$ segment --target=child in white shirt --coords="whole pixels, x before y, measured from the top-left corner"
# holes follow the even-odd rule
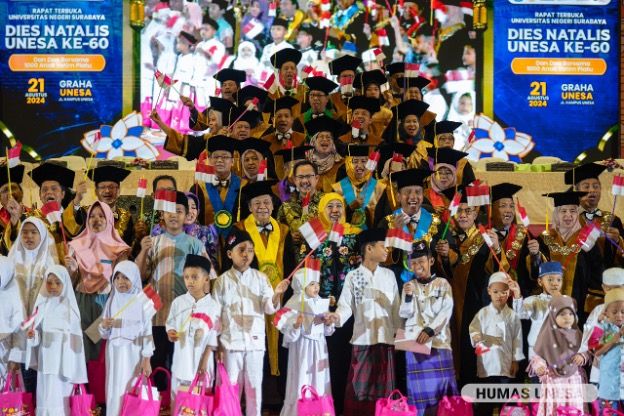
[[[19,363],[24,361],[25,340],[23,334],[20,330],[20,326],[25,317],[24,308],[19,292],[18,286],[14,279],[15,270],[15,266],[7,257],[1,256],[0,259],[0,388],[4,387],[6,377],[9,371],[14,372],[19,371],[20,367]]]

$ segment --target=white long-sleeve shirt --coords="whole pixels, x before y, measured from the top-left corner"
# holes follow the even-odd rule
[[[592,311],[588,317],[583,327],[583,334],[581,343],[578,353],[584,353],[589,351],[588,343],[594,328],[599,322],[600,315],[604,312],[605,306],[604,304],[598,304]],[[600,361],[600,357],[593,357],[592,366],[590,374],[590,382],[594,383],[598,383],[600,375],[600,371],[599,367]]]
[[[406,319],[405,326],[405,338],[415,340],[425,327],[431,328],[435,334],[432,340],[432,348],[441,349],[451,349],[451,336],[449,322],[453,312],[453,306],[452,289],[447,280],[438,277],[426,284],[421,283],[416,279],[411,281],[415,287],[411,302],[406,302],[406,295],[403,291],[399,313],[400,317]]]
[[[552,296],[542,292],[541,294],[513,300],[513,309],[520,319],[529,319],[532,321],[527,339],[529,348],[529,360],[533,357],[534,353],[533,349],[542,325],[548,314],[548,306]]]
[[[357,269],[353,270],[347,274],[336,312],[341,317],[338,326],[342,326],[353,314],[354,318],[354,327],[351,341],[352,345],[375,345],[380,343],[394,345],[395,330],[400,326],[399,308],[400,302],[398,288],[394,274],[389,269],[378,266],[374,273],[361,264]]]
[[[490,303],[481,309],[474,317],[469,327],[470,336],[473,347],[477,344],[474,340],[476,335],[480,335],[482,340],[490,350],[477,357],[477,374],[480,379],[492,376],[502,376],[511,377],[511,368],[512,362],[524,359],[522,348],[522,332],[520,319],[516,313],[506,305],[499,311]]]
[[[258,270],[250,268],[242,273],[232,268],[217,278],[215,282],[213,295],[216,302],[222,306],[221,320],[222,330],[220,341],[223,347],[231,351],[265,351],[265,315],[274,314],[279,308],[279,304],[274,306],[272,300],[274,292],[266,275]]]

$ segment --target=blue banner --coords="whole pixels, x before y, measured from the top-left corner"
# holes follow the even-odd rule
[[[122,0],[65,1],[31,0],[5,0],[0,3],[0,19],[2,23],[0,53],[0,85],[2,97],[2,111],[0,117],[19,141],[31,147],[43,157],[58,156],[75,152],[80,147],[80,140],[84,132],[119,119],[122,112],[122,84],[123,50],[122,37],[123,13]]]
[[[601,137],[619,121],[619,19],[618,0],[497,0],[494,4],[494,80],[493,89],[495,118],[505,126],[513,127],[532,136],[536,151],[571,161],[584,150],[596,146]]]

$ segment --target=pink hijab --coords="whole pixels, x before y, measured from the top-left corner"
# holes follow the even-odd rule
[[[77,261],[81,278],[77,290],[86,293],[95,293],[108,292],[113,268],[119,256],[131,248],[123,241],[114,227],[114,220],[112,211],[106,203],[95,202],[89,209],[87,214],[87,226],[79,236],[68,244]],[[96,205],[102,209],[106,219],[106,225],[104,230],[98,233],[91,231],[88,221],[91,212]]]

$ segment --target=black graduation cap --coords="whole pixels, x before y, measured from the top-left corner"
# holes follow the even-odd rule
[[[586,192],[566,191],[564,192],[559,192],[543,194],[543,196],[553,198],[555,207],[567,205],[580,205],[580,199],[588,193]]]
[[[268,98],[264,106],[263,112],[268,113],[273,113],[283,109],[293,110],[291,109],[300,102],[297,99],[291,96],[283,96],[275,100]]]
[[[366,71],[360,74],[360,76],[356,78],[356,82],[354,82],[354,88],[362,88],[366,89],[369,85],[374,84],[380,86],[386,83],[387,81],[386,77],[382,71],[375,69],[377,70]]]
[[[384,164],[386,160],[391,158],[395,153],[400,154],[406,159],[412,154],[416,147],[407,143],[398,142],[388,143],[381,145],[379,149],[382,161]]]
[[[423,101],[412,99],[403,102],[398,105],[398,113],[399,119],[403,120],[409,115],[414,115],[418,117],[418,118],[422,117],[429,107],[429,105]]]
[[[220,70],[217,74],[213,75],[216,80],[222,83],[229,80],[234,81],[239,84],[246,81],[246,73],[243,71],[234,69],[227,68]]]
[[[195,268],[195,267],[203,269],[208,275],[213,267],[211,261],[207,258],[199,255],[191,254],[187,254],[185,261],[184,268]]]
[[[232,250],[238,245],[244,242],[249,241],[253,242],[250,236],[247,231],[241,230],[236,227],[232,227],[229,233],[225,239],[225,245],[226,251]]]
[[[23,179],[25,167],[21,164],[20,164],[10,169],[10,177],[12,183],[20,184]],[[6,167],[0,169],[0,186],[8,183],[8,173]]]
[[[203,17],[202,22],[202,24],[208,25],[212,27],[216,30],[218,30],[218,23],[213,19],[206,13]]]
[[[420,76],[416,77],[401,77],[397,78],[397,83],[400,87],[405,88],[416,87],[422,90],[424,88],[432,82],[427,78]]]
[[[327,131],[331,133],[335,139],[339,136],[343,128],[342,124],[336,120],[329,117],[323,116],[321,117],[313,118],[305,124],[305,128],[308,135],[311,137],[318,133],[322,131]]]
[[[396,75],[394,74],[404,73],[405,69],[405,63],[403,62],[394,62],[386,66],[386,70],[387,70],[389,76]]]
[[[279,18],[275,18],[272,22],[271,26],[281,26],[287,29],[288,29],[289,23],[285,19]]]
[[[306,152],[314,148],[311,146],[303,145],[303,146],[294,147],[290,149],[283,149],[276,152],[275,151],[275,155],[279,155],[283,157],[284,164],[292,161],[305,160],[306,158]]]
[[[370,151],[373,146],[365,144],[349,144],[345,146],[343,151],[345,152],[344,156],[351,157],[368,157]]]
[[[260,139],[254,137],[236,141],[236,150],[242,155],[245,151],[250,150],[255,150],[260,153],[266,158],[271,155],[270,146],[271,144],[267,141]]]
[[[442,120],[444,121],[437,122],[435,132],[436,130],[436,135],[450,133],[452,134],[454,131],[462,125],[462,123],[460,122],[451,121],[447,120]]]
[[[270,61],[274,68],[281,68],[284,64],[288,62],[293,62],[296,66],[300,61],[302,56],[301,52],[293,48],[287,48],[279,51],[274,54],[270,59]]]
[[[185,193],[180,191],[176,191],[176,205],[183,205],[188,212],[188,198]]]
[[[429,157],[434,159],[434,164],[446,164],[456,166],[459,160],[461,160],[469,154],[450,148],[441,148],[431,147],[426,149]]]
[[[431,256],[431,251],[429,245],[425,240],[420,240],[412,243],[412,250],[409,255],[410,260],[425,256]]]
[[[304,23],[299,26],[298,31],[300,32],[304,32],[313,37],[313,43],[317,40],[321,39],[323,34],[320,29],[314,26],[309,23]]]
[[[247,85],[238,91],[237,99],[239,106],[244,107],[246,102],[247,101],[254,98],[258,98],[258,109],[262,108],[268,96],[268,92],[264,89],[251,85]]]
[[[210,104],[209,109],[218,112],[222,114],[222,121],[224,125],[229,125],[229,119],[232,109],[235,107],[231,101],[223,99],[224,98],[209,96]]]
[[[594,163],[587,163],[574,168],[565,172],[564,178],[565,184],[574,185],[578,184],[582,180],[593,178],[598,179],[600,174],[607,169],[607,166]]]
[[[246,107],[234,107],[232,111],[232,115],[230,118],[230,124],[234,123],[234,121],[244,121],[248,123],[252,129],[256,127],[260,120],[261,115],[258,111],[252,110],[247,110],[246,112]]]
[[[392,174],[392,181],[395,181],[397,184],[397,189],[399,190],[404,187],[411,186],[417,186],[424,187],[424,182],[433,172],[428,169],[409,169],[398,172]]]
[[[421,24],[423,25],[419,26],[414,35],[414,37],[421,36],[421,35],[430,37],[434,35],[434,27],[428,24]]]
[[[192,45],[194,45],[198,42],[196,37],[190,33],[189,33],[185,31],[181,31],[179,34],[179,36],[183,38],[187,41]]]
[[[220,9],[225,10],[226,10],[228,6],[228,2],[225,0],[211,0],[211,3],[218,5]]]
[[[513,198],[514,195],[522,189],[522,186],[510,183],[500,183],[491,187],[492,202],[505,198]]]
[[[233,139],[224,135],[215,135],[217,136],[210,137],[207,141],[207,148],[208,152],[220,151],[221,150],[226,151],[233,154],[236,149],[236,140]]]
[[[326,94],[329,94],[339,86],[339,85],[323,76],[315,76],[306,78],[304,82],[308,87],[310,91],[320,91]]]
[[[125,169],[114,166],[99,166],[99,167],[92,169],[87,172],[87,176],[93,179],[96,185],[101,182],[110,181],[119,184],[131,173],[130,171]]]
[[[356,71],[358,66],[362,63],[362,59],[349,55],[345,55],[330,62],[329,63],[329,67],[332,74],[338,76],[344,71],[349,70]]]
[[[348,106],[352,111],[359,108],[363,109],[368,110],[371,116],[376,112],[380,111],[380,105],[379,100],[374,98],[362,96],[353,96],[349,101]]]
[[[360,246],[370,243],[375,243],[381,241],[385,241],[388,230],[380,228],[373,228],[364,230],[357,235]]]
[[[63,166],[49,162],[45,162],[31,171],[31,176],[34,182],[40,187],[41,187],[44,181],[57,181],[62,186],[66,188],[71,188],[73,185],[75,172]]]
[[[264,180],[250,183],[243,187],[242,192],[246,200],[249,201],[254,198],[259,196],[266,195],[274,196],[272,189],[272,187],[279,181],[275,180]]]

